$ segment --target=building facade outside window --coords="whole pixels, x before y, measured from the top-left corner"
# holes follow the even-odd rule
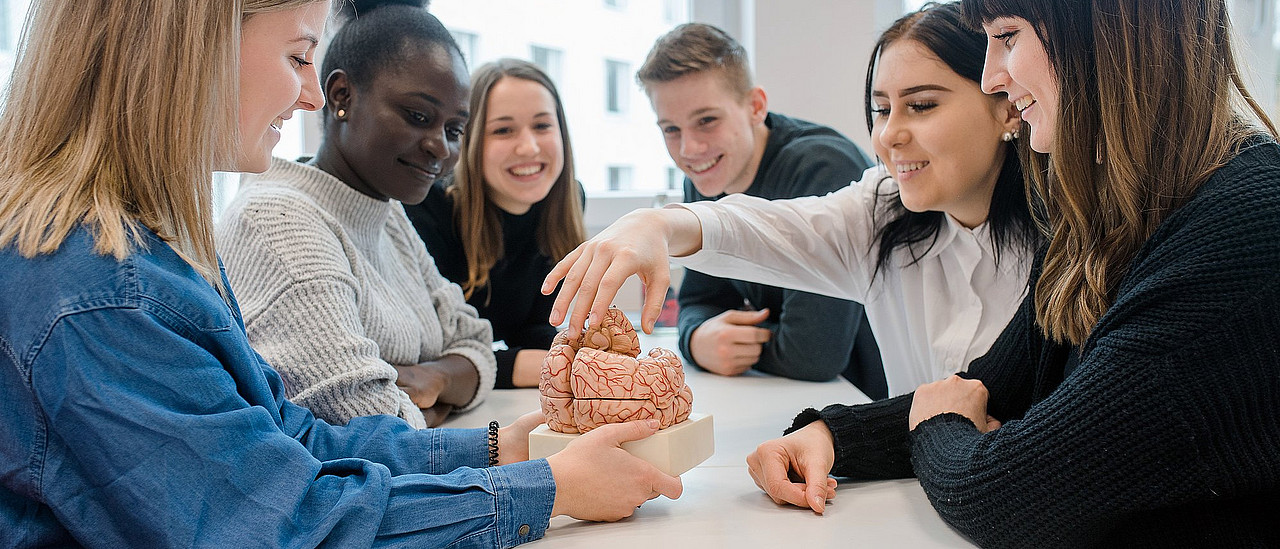
[[[633,76],[629,63],[613,60],[606,60],[605,82],[606,86],[606,111],[612,113],[626,113],[629,96]]]
[[[536,45],[530,46],[531,61],[545,72],[558,87],[563,80],[562,65],[563,52],[557,49]]]
[[[479,36],[475,33],[450,29],[450,31],[458,45],[470,70],[474,70],[478,66]]]
[[[628,166],[610,166],[608,169],[608,190],[614,191],[632,190],[632,167]]]

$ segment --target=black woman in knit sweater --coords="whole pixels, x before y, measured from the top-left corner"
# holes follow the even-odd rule
[[[921,386],[913,393],[859,406],[834,405],[801,413],[785,437],[763,443],[747,460],[752,478],[775,502],[822,510],[837,491],[833,476],[857,480],[916,477],[943,519],[984,547],[1259,547],[1280,545],[1274,518],[1280,510],[1280,153],[1272,124],[1244,88],[1233,56],[1226,0],[962,0],[967,22],[988,35],[983,91],[1006,95],[1030,125],[1029,186],[1049,239],[1031,271],[1027,297],[987,354],[971,363],[966,373]],[[575,318],[603,311],[620,276],[660,276],[646,252],[587,243],[554,269],[549,280],[566,279],[551,318],[563,317],[576,293]],[[670,242],[670,254],[696,251],[703,236],[695,217],[692,232],[672,220],[652,230],[693,237]]]
[[[506,348],[494,352],[497,360],[496,388],[538,386],[541,364],[557,331],[546,322],[555,295],[545,296],[538,291],[551,266],[584,240],[583,193],[574,176],[572,151],[563,106],[554,83],[534,64],[515,59],[502,59],[477,68],[472,76],[471,114],[453,181],[436,182],[423,202],[405,209],[443,276],[463,287],[468,303],[492,324],[494,341],[504,341]]]
[[[232,284],[241,297],[248,335],[255,348],[281,372],[288,397],[330,423],[344,424],[355,417],[379,414],[397,415],[418,428],[437,425],[453,410],[467,410],[481,403],[493,386],[495,367],[490,326],[465,301],[457,286],[441,276],[407,220],[401,204],[421,202],[432,184],[455,165],[466,119],[469,75],[460,50],[445,27],[412,0],[366,0],[346,5],[357,13],[336,33],[323,60],[322,82],[327,104],[324,109],[324,136],[315,157],[297,162],[276,158],[266,173],[248,178],[217,226],[217,244]]]

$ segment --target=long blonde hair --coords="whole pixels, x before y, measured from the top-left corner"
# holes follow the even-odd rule
[[[75,228],[83,223],[94,234],[96,252],[124,259],[138,242],[144,227],[155,232],[217,289],[222,290],[212,235],[212,171],[231,168],[237,156],[240,28],[244,20],[256,14],[295,8],[324,0],[241,0],[199,1],[37,0],[27,21],[0,126],[0,246],[14,245],[26,257],[55,252]]]
[[[554,262],[560,260],[586,239],[579,183],[574,176],[572,150],[562,103],[555,85],[537,66],[526,61],[507,58],[481,66],[473,73],[470,103],[471,116],[465,130],[465,140],[449,192],[454,201],[454,213],[467,264],[467,280],[462,286],[467,299],[489,283],[489,271],[504,254],[502,229],[497,206],[488,198],[488,188],[485,182],[483,154],[487,100],[492,87],[505,76],[537,82],[548,90],[555,103],[557,120],[564,149],[563,170],[544,200],[536,236],[540,251]]]
[[[1243,86],[1232,48],[1229,18],[1225,0],[1107,0],[1048,2],[1041,0],[963,0],[966,18],[973,24],[1007,15],[1027,19],[1044,45],[1059,88],[1060,100],[1053,154],[1031,154],[1026,169],[1035,198],[1044,200],[1048,216],[1042,221],[1052,236],[1035,292],[1037,319],[1048,338],[1081,345],[1111,304],[1132,260],[1157,228],[1171,213],[1184,204],[1212,173],[1233,158],[1246,139],[1264,132],[1245,115],[1250,112],[1274,137],[1275,127]]]

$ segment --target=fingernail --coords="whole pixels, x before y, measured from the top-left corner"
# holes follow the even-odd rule
[[[658,420],[654,419],[646,419],[646,425],[650,428],[655,429],[659,428],[660,424]]]

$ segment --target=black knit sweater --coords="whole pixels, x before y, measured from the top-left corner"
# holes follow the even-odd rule
[[[832,430],[836,445],[835,475],[863,479],[917,476],[935,508],[947,522],[986,547],[1280,547],[1280,341],[1280,147],[1268,140],[1252,145],[1212,175],[1189,202],[1170,215],[1135,257],[1113,304],[1078,350],[1046,339],[1035,321],[1031,294],[987,355],[971,364],[966,377],[982,380],[990,392],[989,413],[1004,423],[1000,429],[982,435],[963,415],[942,413],[907,433],[911,395],[860,406],[835,405],[801,413],[792,430],[821,417]]]

